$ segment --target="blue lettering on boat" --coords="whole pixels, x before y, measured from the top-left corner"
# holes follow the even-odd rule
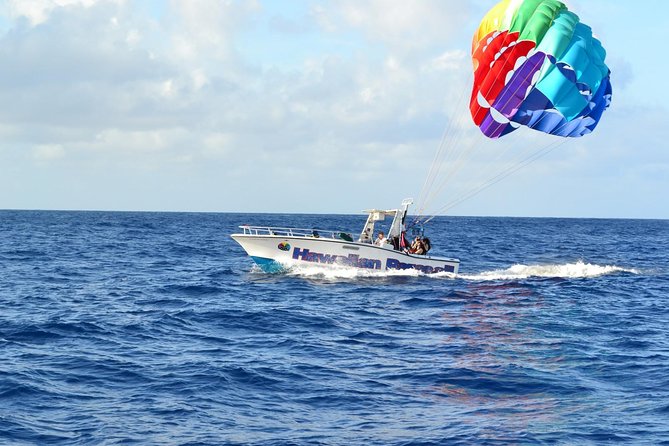
[[[309,249],[302,249],[296,246],[293,250],[292,258],[295,260],[300,260],[308,262],[324,264],[331,264],[335,263],[343,265],[367,269],[376,269],[380,270],[382,266],[381,260],[375,259],[360,258],[360,256],[356,254],[350,254],[346,256],[311,252]]]
[[[426,265],[414,264],[409,263],[405,263],[393,258],[389,258],[386,262],[386,269],[396,269],[398,270],[415,269],[427,274],[437,273],[442,272],[454,272],[454,266],[445,264],[443,267],[434,267]]]
[[[336,261],[337,257],[336,255],[324,254],[315,254],[318,263],[332,264]]]

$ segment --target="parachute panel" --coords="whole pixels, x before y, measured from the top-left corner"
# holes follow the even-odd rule
[[[521,126],[560,136],[577,137],[592,132],[611,101],[610,71],[605,62],[606,52],[599,41],[593,37],[591,28],[584,24],[559,0],[503,0],[488,12],[474,36],[472,51],[475,73],[470,105],[472,119],[486,136],[496,138],[506,135]]]

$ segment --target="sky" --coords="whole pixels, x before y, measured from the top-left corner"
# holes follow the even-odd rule
[[[669,136],[665,18],[669,15],[669,1],[572,0],[565,3],[592,29],[605,48],[613,86],[613,101],[594,133],[583,138],[558,140],[524,128],[496,141],[485,138],[469,118],[468,104],[472,81],[471,40],[479,21],[496,2],[480,0],[245,0],[0,0],[0,209],[312,213],[354,214],[364,209],[397,207],[404,198],[413,197],[423,214],[619,218],[669,218]],[[546,151],[544,155],[499,181],[491,181],[531,156]]]

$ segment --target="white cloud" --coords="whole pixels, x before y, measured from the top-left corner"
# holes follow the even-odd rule
[[[469,55],[463,50],[458,49],[456,50],[449,50],[434,58],[427,63],[426,69],[438,71],[462,71],[464,67],[470,65]]]
[[[6,4],[14,20],[8,32],[0,36],[0,154],[13,153],[41,166],[62,156],[75,171],[99,172],[112,183],[129,171],[151,171],[155,181],[173,184],[168,176],[183,175],[185,187],[207,187],[191,193],[206,196],[210,190],[233,191],[244,180],[246,194],[226,201],[232,210],[344,211],[378,205],[394,206],[398,196],[418,192],[445,126],[456,130],[463,148],[482,147],[495,154],[499,147],[481,139],[470,123],[467,108],[470,73],[468,23],[472,21],[469,2],[426,0],[412,2],[371,0],[319,2],[309,13],[279,25],[265,14],[262,1],[171,1],[160,14],[150,15],[135,2],[85,0],[26,2],[13,0]],[[279,66],[273,53],[262,60],[264,39],[296,39],[304,52]],[[327,210],[319,196],[330,186],[355,200]],[[602,134],[597,142],[623,157],[631,155],[628,146]],[[284,183],[306,184],[302,197],[276,199]],[[626,120],[616,120],[618,139],[631,143],[639,133],[621,134]],[[207,197],[209,210],[221,210],[221,196]],[[251,40],[259,48],[251,58],[240,42]],[[663,112],[652,113],[652,125],[662,126]],[[178,208],[189,209],[190,200],[174,204]],[[279,203],[287,209],[264,209]],[[275,195],[269,202],[263,187]],[[484,149],[474,166],[488,155]],[[285,33],[286,25],[301,32]],[[369,203],[378,196],[389,201]],[[256,176],[262,184],[248,184]],[[303,24],[304,17],[319,22]]]
[[[343,24],[359,29],[372,38],[385,43],[394,51],[405,52],[426,47],[434,47],[435,43],[442,43],[445,47],[449,40],[457,31],[467,17],[470,9],[468,2],[435,0],[417,0],[409,2],[400,0],[371,0],[367,1],[345,0],[340,0],[332,4],[330,14],[319,11],[319,17],[326,15],[342,18]],[[329,30],[336,29],[331,20],[325,25]]]
[[[72,6],[77,7],[79,6],[88,8],[100,2],[108,2],[121,3],[125,0],[7,0],[6,7],[10,16],[15,18],[20,17],[25,17],[33,26],[41,24],[45,22],[53,11],[59,8],[64,8]]]
[[[57,144],[43,144],[41,145],[37,145],[33,150],[33,158],[38,161],[49,161],[61,158],[65,155],[65,150],[61,145]]]
[[[235,57],[234,36],[247,22],[252,15],[260,12],[260,6],[258,2],[253,0],[242,2],[211,0],[192,1],[188,0],[173,0],[171,4],[169,24],[175,57],[182,60],[202,62],[214,60],[225,61]]]

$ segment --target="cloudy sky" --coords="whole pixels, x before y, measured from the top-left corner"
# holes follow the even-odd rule
[[[669,218],[669,124],[667,112],[665,25],[669,4],[663,0],[618,1],[604,0],[571,0],[567,5],[592,27],[607,50],[614,91],[613,103],[594,134],[564,142],[519,131],[500,140],[487,140],[470,121],[467,104],[471,86],[470,39],[481,18],[495,2],[484,0],[245,0],[0,0],[0,209],[51,209],[249,212],[354,213],[369,207],[396,207],[404,197],[422,198],[426,213],[442,211],[455,215]],[[547,154],[504,179],[496,181],[536,152]],[[441,172],[427,175],[441,146],[443,159]]]

